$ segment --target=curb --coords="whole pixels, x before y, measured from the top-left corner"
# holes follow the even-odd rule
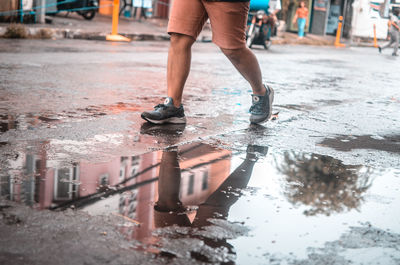
[[[81,29],[57,28],[33,27],[26,27],[27,38],[36,39],[74,39],[87,40],[106,41],[106,37],[110,32],[86,32]],[[274,45],[307,45],[330,46],[334,45],[333,41],[314,39],[310,39],[302,41],[298,41],[290,39],[279,38],[271,40]],[[167,34],[136,33],[119,33],[123,36],[131,39],[131,41],[169,41],[171,37]],[[352,42],[349,46],[362,47],[373,47],[373,43],[360,41],[356,42]],[[5,38],[5,34],[9,25],[7,26],[0,26],[0,38]],[[205,42],[211,42],[211,37],[207,36],[199,36],[198,41]]]

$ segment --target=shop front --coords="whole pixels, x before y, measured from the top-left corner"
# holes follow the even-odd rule
[[[305,31],[318,35],[335,35],[337,30],[339,16],[344,16],[344,37],[349,34],[351,24],[352,8],[351,4],[352,4],[354,0],[304,0],[305,4],[309,11]],[[287,27],[286,26],[287,31],[298,32],[297,23],[291,23],[301,0],[282,0],[282,10],[280,19],[285,20]]]
[[[133,13],[133,9],[137,7],[144,7],[147,11],[151,11],[152,16],[158,18],[168,18],[170,6],[173,0],[120,0],[120,15],[125,15],[129,13]],[[99,13],[105,15],[111,16],[113,8],[113,0],[100,0],[100,4]]]

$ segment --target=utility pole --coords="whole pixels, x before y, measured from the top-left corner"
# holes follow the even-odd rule
[[[45,23],[45,19],[46,7],[45,9],[46,4],[46,0],[37,0],[36,3],[37,3],[36,6],[40,8],[36,10],[37,14],[37,22],[40,23],[44,24]]]

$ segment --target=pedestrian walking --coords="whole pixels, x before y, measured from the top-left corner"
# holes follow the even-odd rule
[[[305,2],[303,1],[301,1],[297,9],[294,17],[292,23],[295,24],[297,20],[298,30],[298,36],[300,39],[304,37],[304,31],[307,23],[308,13],[309,12],[307,7],[305,6]]]
[[[277,17],[277,15],[281,10],[281,0],[271,0],[269,1],[268,10],[268,15],[267,24],[266,22],[263,26],[264,33],[267,37],[268,42],[269,41],[271,36],[274,35],[275,29],[275,27],[279,26],[279,21]],[[269,29],[267,32],[265,32],[266,28]],[[269,25],[269,27],[266,26]]]
[[[152,0],[133,0],[133,5],[134,9],[133,16],[135,18],[139,21],[141,21],[142,18],[147,19],[146,13],[147,11],[147,9],[152,8]]]
[[[158,124],[171,123],[186,123],[182,99],[183,90],[190,70],[191,58],[191,48],[207,20],[210,19],[212,31],[212,40],[221,50],[244,78],[248,81],[252,88],[252,105],[250,109],[250,123],[259,123],[269,119],[271,115],[274,90],[269,86],[263,84],[261,70],[256,57],[246,46],[245,32],[249,7],[249,0],[174,0],[172,6],[168,27],[168,32],[171,36],[167,67],[167,96],[163,104],[156,105],[153,111],[146,111],[141,114],[142,118],[149,122]]]
[[[392,45],[394,45],[394,49],[392,55],[393,56],[398,56],[397,52],[399,47],[399,34],[400,30],[399,15],[399,10],[395,9],[392,14],[389,21],[390,28],[389,30],[390,42],[385,45],[381,47],[380,45],[378,48],[379,52],[381,53],[383,49],[385,49],[391,46]]]

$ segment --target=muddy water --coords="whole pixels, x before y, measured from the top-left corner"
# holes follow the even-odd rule
[[[332,157],[309,153],[293,152],[281,152],[264,146],[252,145],[244,146],[241,151],[234,151],[203,143],[194,143],[134,156],[117,157],[105,162],[97,162],[81,160],[69,162],[53,160],[43,153],[21,152],[9,159],[1,171],[1,196],[9,200],[24,203],[37,209],[50,209],[56,211],[70,209],[81,210],[93,215],[113,215],[122,219],[115,227],[126,239],[142,242],[135,248],[153,253],[168,259],[192,259],[203,262],[234,262],[240,264],[262,264],[266,262],[299,262],[318,250],[328,248],[332,253],[335,242],[351,242],[342,238],[356,228],[371,227],[383,232],[400,233],[400,213],[394,210],[400,207],[399,191],[400,183],[400,172],[389,169],[380,169],[357,165],[348,165]],[[352,248],[363,250],[362,240],[358,240]]]

